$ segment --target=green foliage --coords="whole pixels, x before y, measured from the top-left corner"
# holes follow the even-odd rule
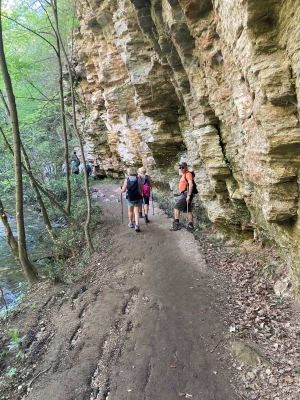
[[[8,1],[4,0],[2,4],[2,14],[3,40],[8,67],[12,82],[16,101],[22,142],[29,158],[32,173],[39,182],[43,184],[45,189],[52,193],[53,197],[65,208],[67,193],[65,179],[58,174],[52,176],[45,181],[44,168],[55,163],[59,172],[64,159],[64,143],[62,139],[62,130],[58,74],[59,68],[56,47],[56,37],[53,31],[55,24],[50,2],[42,0],[38,2],[33,2],[29,0],[20,0]],[[55,264],[49,268],[49,275],[51,280],[56,281],[62,279],[65,268],[64,261],[68,256],[75,259],[85,244],[84,232],[81,225],[85,221],[87,212],[83,175],[71,175],[72,207],[72,215],[79,225],[67,227],[60,236],[55,250]],[[4,141],[0,139],[0,150],[2,155],[0,167],[0,188],[1,198],[11,200],[15,186],[13,170],[13,158]],[[78,27],[78,22],[74,16],[74,2],[70,0],[60,0],[58,10],[59,29],[66,51],[68,51],[67,40],[70,30]],[[1,127],[4,131],[8,141],[12,145],[10,122],[4,105],[0,102]],[[54,208],[48,198],[42,195],[47,210],[51,221],[61,221],[65,218]],[[35,202],[34,193],[30,187],[28,177],[23,173],[24,201],[31,203]],[[0,76],[0,89],[6,99],[5,84]],[[93,213],[93,224],[99,216],[99,209],[94,208]],[[72,132],[72,123],[67,126],[68,133]],[[74,144],[70,140],[69,147]]]
[[[9,309],[0,311],[0,320],[6,320],[11,314],[12,316],[13,311],[13,307],[9,307],[7,308]]]
[[[272,275],[275,271],[278,266],[278,264],[267,259],[264,255],[260,255],[259,258],[260,259],[258,263],[259,270],[259,274],[264,277],[266,277]]]
[[[15,367],[8,367],[8,373],[7,371],[6,375],[11,378],[12,377],[13,377],[18,374],[18,369]]]
[[[83,176],[78,175],[74,175],[74,179],[72,175],[73,188],[77,187],[78,191],[72,203],[72,215],[76,222],[76,224],[67,226],[61,231],[57,240],[53,248],[54,256],[54,262],[46,264],[46,271],[49,278],[53,283],[62,282],[70,283],[74,281],[82,272],[89,259],[89,253],[85,247],[86,243],[84,230],[82,227],[86,220],[87,214],[87,206],[85,198],[83,197],[83,189],[82,184],[83,180]],[[101,221],[101,209],[98,203],[92,203],[90,230],[93,231]]]
[[[8,349],[15,354],[17,358],[24,358],[25,356],[25,354],[22,349],[22,343],[24,340],[26,336],[25,334],[23,337],[19,337],[19,333],[17,329],[12,329],[11,331],[10,329],[9,335],[10,339],[11,339],[9,344],[8,345]]]
[[[28,0],[15,0],[11,2],[4,2],[2,8],[3,39],[8,67],[12,82],[17,105],[22,141],[29,156],[33,173],[39,180],[43,182],[43,164],[55,163],[60,166],[63,161],[63,142],[61,136],[61,129],[60,107],[58,85],[58,60],[54,49],[56,41],[52,26],[53,22],[52,12],[49,6],[49,2],[43,1],[33,3]],[[1,139],[0,146],[1,153],[6,155],[1,159],[0,172],[0,193],[5,193],[14,187],[12,156]],[[59,15],[60,32],[65,44],[71,27],[77,25],[74,16],[74,4],[69,0],[60,0],[58,9]],[[9,120],[2,102],[0,104],[1,126],[10,141],[11,136]],[[0,77],[0,88],[6,97],[4,83]]]
[[[30,287],[29,286],[28,282],[27,281],[25,282],[19,282],[18,285],[19,290],[21,294],[19,295],[17,299],[18,303],[22,302],[25,298],[28,292]]]
[[[46,266],[46,270],[48,274],[48,278],[54,283],[56,283],[60,282],[64,280],[64,274],[65,264],[63,260],[59,260],[52,263],[48,263]]]
[[[172,201],[168,195],[164,193],[156,193],[153,195],[154,201],[156,201],[158,203],[159,207],[160,208],[164,210],[169,216],[172,216],[173,214],[173,205],[174,201]]]

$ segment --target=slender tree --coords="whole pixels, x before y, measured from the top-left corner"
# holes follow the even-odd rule
[[[19,258],[18,244],[13,234],[9,223],[7,217],[4,207],[4,206],[0,198],[0,216],[6,235],[6,240],[12,252],[16,258]]]
[[[59,43],[59,47],[62,49],[65,59],[69,77],[70,92],[72,105],[72,116],[73,128],[75,135],[77,138],[81,153],[81,155],[84,167],[85,187],[87,205],[88,209],[87,212],[87,216],[84,227],[86,240],[90,254],[94,253],[94,248],[91,239],[89,228],[91,217],[91,203],[89,187],[88,175],[86,169],[86,162],[84,152],[83,143],[77,126],[76,111],[76,105],[74,89],[74,78],[73,80],[74,72],[71,68],[71,64],[60,33],[58,15],[57,0],[50,0],[49,4],[50,4],[52,9],[55,23],[55,26],[53,27],[54,31]]]
[[[30,162],[24,147],[20,139],[21,146],[21,150],[25,161],[26,168],[30,182],[32,188],[35,194],[35,196],[39,204],[43,217],[44,223],[53,242],[56,242],[57,236],[54,231],[50,222],[47,211],[42,198],[38,189],[35,183],[35,180],[31,172]],[[10,112],[3,95],[1,91],[0,95],[8,116],[10,116]],[[5,142],[7,146],[13,154],[13,152],[3,131],[0,126],[0,131]]]
[[[61,54],[61,49],[59,37],[55,33],[56,46],[52,43],[43,35],[19,22],[8,17],[6,18],[14,22],[27,31],[32,33],[41,39],[45,42],[51,47],[55,54],[57,60],[58,72],[59,95],[60,99],[60,108],[61,120],[62,134],[64,143],[64,147],[65,151],[64,158],[66,166],[66,180],[67,198],[65,207],[67,214],[71,215],[71,194],[70,175],[68,166],[69,164],[69,148],[67,131],[67,127],[65,105],[65,100],[63,82],[63,74]],[[54,31],[54,29],[48,14],[45,9],[41,1],[39,3],[42,8],[46,13],[47,18],[52,30]],[[45,4],[49,4],[47,0]]]
[[[24,221],[23,198],[23,186],[21,160],[21,151],[20,134],[17,109],[11,80],[6,61],[3,43],[2,26],[2,1],[0,0],[0,66],[6,90],[10,115],[10,119],[13,137],[14,149],[14,168],[16,188],[16,214],[18,237],[18,242],[19,260],[29,284],[32,284],[38,281],[38,277],[37,272],[33,265],[29,260],[26,245],[26,238]]]
[[[41,185],[35,178],[32,173],[29,162],[29,160],[27,166],[23,164],[25,163],[22,163],[22,167],[25,172],[28,176],[31,184],[35,187],[35,191],[37,190],[44,194],[49,200],[53,206],[59,210],[64,216],[69,223],[77,223],[55,199],[49,192],[44,189]],[[0,133],[1,133],[5,143],[11,154],[13,154],[13,150],[8,141],[4,133],[2,128],[0,126]],[[27,159],[28,161],[28,157],[25,150],[23,145],[21,141],[21,148],[25,160]]]

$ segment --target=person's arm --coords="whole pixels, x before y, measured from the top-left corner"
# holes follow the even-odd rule
[[[148,180],[150,188],[152,189],[153,185],[153,182],[150,176],[148,174]]]
[[[193,181],[194,180],[190,179],[189,178],[187,187],[188,191],[187,193],[187,197],[186,201],[189,202],[193,191]]]
[[[143,192],[143,186],[144,186],[141,178],[139,176],[138,178],[139,182],[139,186],[140,194],[144,193]]]
[[[127,186],[127,179],[125,179],[123,185],[121,189],[121,191],[123,194],[126,190]]]

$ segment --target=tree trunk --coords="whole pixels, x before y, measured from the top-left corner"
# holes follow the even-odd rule
[[[31,186],[35,194],[35,196],[40,206],[43,217],[44,223],[53,242],[55,242],[57,238],[57,236],[54,231],[52,227],[51,223],[49,219],[48,214],[41,196],[39,191],[35,183],[31,170],[29,159],[22,143],[21,141],[21,149],[25,162],[27,171]],[[11,151],[13,155],[13,152],[5,135],[4,132],[0,126],[0,131],[7,146]],[[0,92],[0,96],[4,105],[5,106],[7,110],[8,116],[10,116],[9,110],[7,107],[5,99],[1,91]]]
[[[64,143],[65,152],[64,156],[66,168],[66,181],[67,195],[66,210],[68,214],[71,214],[71,192],[69,164],[69,150],[67,132],[66,123],[65,108],[64,97],[63,78],[63,74],[61,54],[61,44],[58,36],[50,18],[45,8],[43,7],[47,15],[48,20],[53,30],[56,35],[56,46],[55,50],[57,58],[58,63],[59,79],[59,85],[60,105],[62,126],[62,130]],[[47,4],[51,6],[52,10],[54,9],[53,7],[52,0],[50,2],[46,1]]]
[[[25,161],[26,169],[28,171],[28,175],[30,182],[32,188],[35,194],[35,196],[39,204],[42,214],[44,223],[53,242],[57,241],[57,236],[53,228],[49,219],[47,211],[39,191],[35,183],[35,181],[32,174],[29,160],[26,152],[22,143],[21,141],[21,148],[23,156]]]
[[[13,234],[8,221],[7,218],[2,201],[0,200],[0,216],[2,224],[3,224],[6,235],[6,240],[11,250],[15,257],[19,258],[18,244]]]
[[[78,141],[81,153],[82,160],[84,168],[83,170],[85,179],[85,188],[86,198],[88,210],[84,228],[86,240],[90,254],[94,253],[94,248],[91,239],[89,228],[91,217],[91,201],[89,187],[88,175],[86,169],[86,164],[84,152],[83,145],[77,126],[76,114],[75,105],[75,99],[73,83],[73,77],[70,65],[70,61],[67,54],[62,41],[59,29],[58,21],[57,4],[57,0],[51,0],[51,3],[56,26],[55,27],[55,32],[60,44],[60,48],[61,48],[64,54],[69,75],[69,80],[71,93],[72,109],[73,128]]]
[[[21,157],[20,134],[18,120],[17,110],[11,81],[6,62],[3,43],[2,29],[1,0],[0,1],[0,65],[8,99],[8,103],[10,114],[10,118],[13,136],[14,150],[14,166],[16,189],[16,214],[18,237],[19,259],[25,275],[29,283],[32,284],[38,281],[37,271],[28,259],[24,221],[23,198],[23,188],[21,164]]]
[[[69,223],[75,223],[77,222],[73,219],[72,219],[70,214],[68,214],[64,208],[47,192],[35,178],[32,173],[30,169],[29,171],[23,163],[22,162],[22,167],[28,176],[30,180],[31,183],[50,200],[51,204],[61,212]],[[14,154],[12,149],[1,127],[0,126],[0,131],[7,146],[11,153]],[[22,145],[22,149],[24,149]]]

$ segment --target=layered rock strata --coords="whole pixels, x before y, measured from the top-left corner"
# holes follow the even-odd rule
[[[147,166],[158,182],[173,182],[178,179],[174,169],[179,159],[185,159],[195,171],[201,200],[211,221],[226,229],[239,233],[245,231],[274,239],[289,257],[296,278],[300,277],[300,263],[298,259],[299,231],[299,158],[300,138],[298,98],[300,94],[300,12],[299,1],[285,0],[212,0],[80,0],[78,8],[79,28],[75,38],[78,60],[76,71],[81,80],[79,93],[90,111],[84,123],[86,157],[95,165],[98,174],[120,176],[127,166]]]

